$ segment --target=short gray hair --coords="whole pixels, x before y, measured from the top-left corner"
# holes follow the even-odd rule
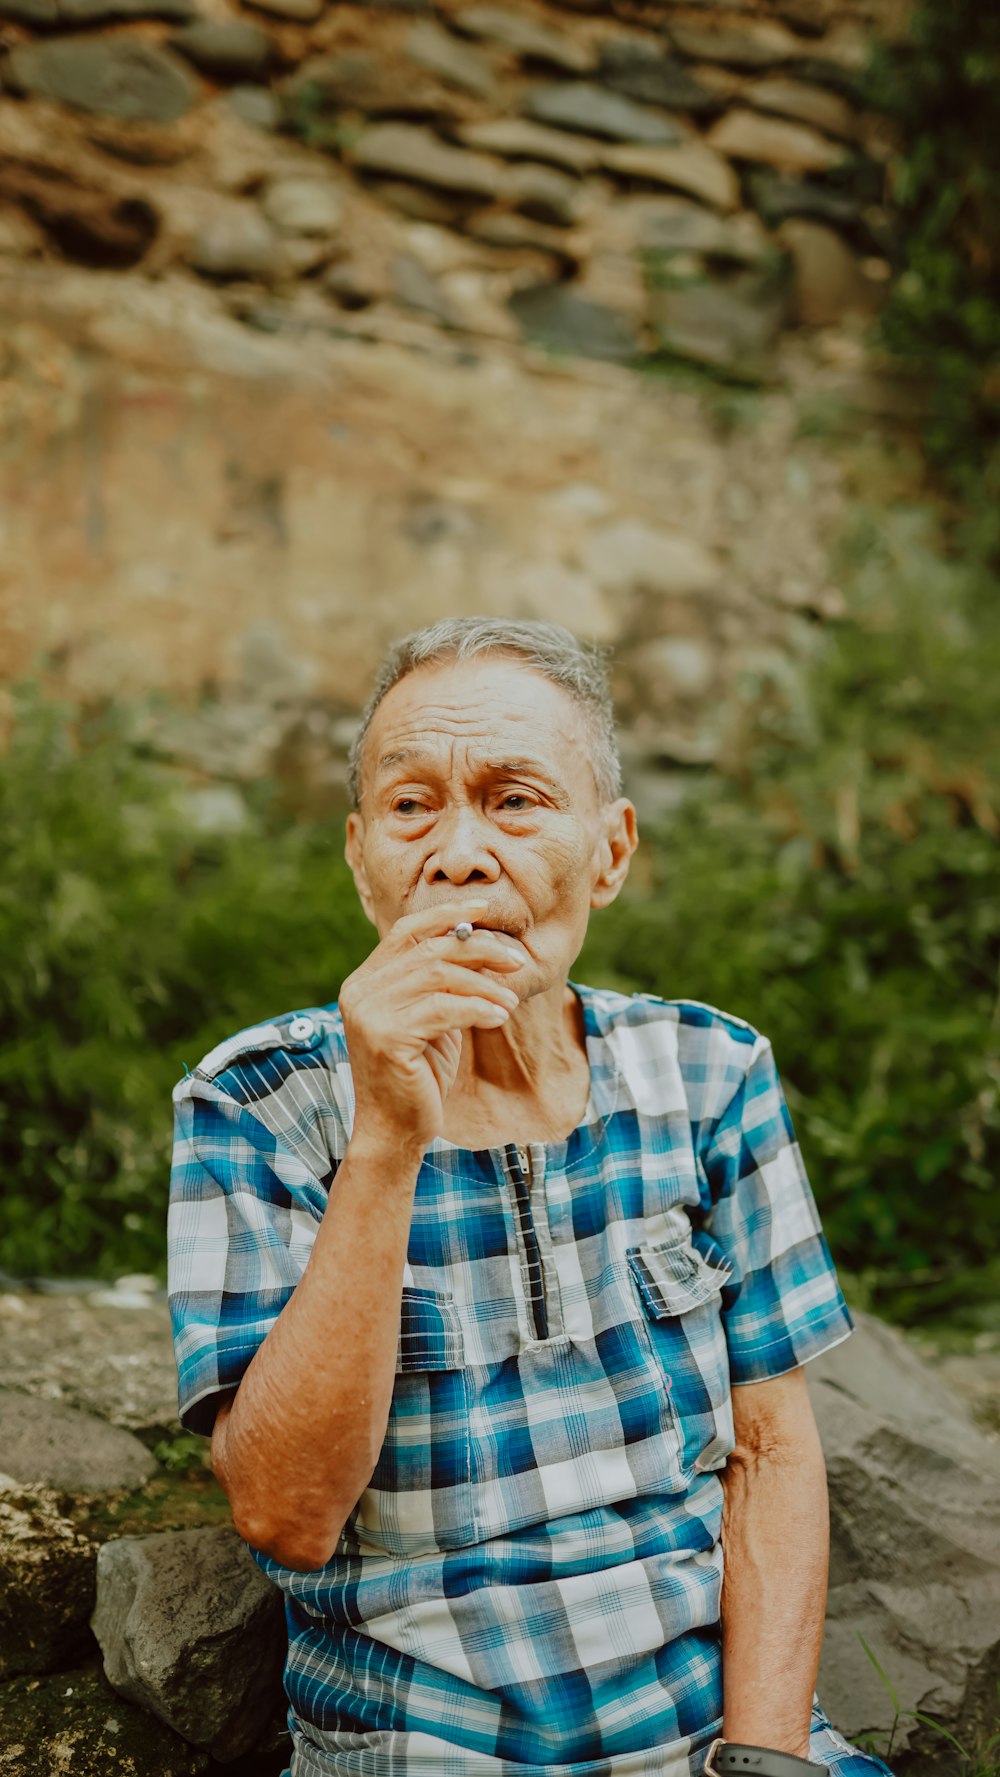
[[[410,633],[391,645],[378,668],[374,688],[364,709],[348,757],[348,790],[355,809],[359,806],[361,757],[373,715],[387,692],[407,674],[422,666],[491,654],[523,661],[569,693],[581,709],[590,742],[592,768],[601,800],[608,803],[621,794],[621,769],[608,674],[609,650],[596,643],[584,643],[563,626],[549,622],[469,616],[442,620]]]

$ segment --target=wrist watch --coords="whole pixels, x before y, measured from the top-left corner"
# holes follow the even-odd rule
[[[804,1777],[824,1768],[814,1762],[783,1751],[744,1743],[726,1741],[720,1736],[713,1740],[709,1748],[703,1768],[704,1777],[736,1777],[739,1773],[749,1777]]]

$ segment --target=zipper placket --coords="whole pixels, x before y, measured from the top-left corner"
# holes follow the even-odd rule
[[[520,1144],[509,1144],[506,1152],[518,1221],[526,1259],[529,1307],[536,1338],[543,1341],[549,1337],[548,1315],[545,1299],[542,1260],[530,1200],[530,1181],[531,1166],[530,1149]]]

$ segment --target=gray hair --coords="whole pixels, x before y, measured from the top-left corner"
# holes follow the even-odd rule
[[[608,674],[609,649],[581,641],[562,625],[546,622],[469,616],[442,620],[411,633],[392,644],[380,664],[372,692],[364,709],[348,757],[348,789],[355,809],[359,806],[361,758],[367,733],[376,710],[389,689],[417,667],[448,661],[462,661],[489,654],[522,660],[568,692],[578,704],[586,726],[595,781],[602,801],[609,802],[621,794],[621,769]]]

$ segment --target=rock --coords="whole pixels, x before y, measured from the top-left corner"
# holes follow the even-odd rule
[[[260,201],[265,217],[282,233],[292,235],[329,236],[339,228],[343,211],[343,199],[340,191],[331,180],[305,177],[286,177],[271,180]]]
[[[824,221],[841,228],[850,227],[860,220],[861,210],[857,201],[845,193],[756,168],[750,173],[748,182],[750,195],[754,206],[768,225],[774,227],[790,216],[803,216]]]
[[[12,260],[32,258],[44,252],[46,245],[44,233],[20,210],[12,208],[0,214],[0,259]]]
[[[554,66],[571,73],[587,73],[593,68],[595,57],[587,46],[531,16],[494,5],[483,4],[466,7],[456,14],[453,21],[457,29],[472,37],[494,43],[524,59]]]
[[[465,221],[465,231],[470,237],[487,245],[520,253],[543,254],[551,258],[551,280],[556,282],[561,275],[573,275],[579,266],[583,250],[576,237],[569,236],[559,228],[551,228],[504,209],[489,209],[477,212]]]
[[[651,290],[649,300],[649,319],[661,347],[674,354],[748,380],[758,380],[769,375],[771,354],[786,314],[787,301],[784,292],[774,287],[773,279],[749,271],[727,284],[694,277],[688,282]]]
[[[382,294],[381,288],[354,261],[346,260],[332,265],[324,274],[322,282],[325,290],[340,306],[351,311],[359,310],[368,306]]]
[[[749,110],[738,109],[729,112],[713,126],[707,138],[708,145],[728,158],[766,164],[790,172],[824,172],[840,164],[845,158],[844,149],[803,125],[760,115]]]
[[[683,191],[721,210],[733,210],[739,206],[740,193],[737,175],[725,159],[704,143],[691,141],[676,147],[655,148],[624,146],[606,149],[602,157],[604,166],[612,172]]]
[[[57,0],[0,0],[0,18],[36,29],[49,29],[58,25],[59,19]]]
[[[447,83],[481,98],[489,96],[494,89],[494,75],[491,66],[474,51],[456,41],[450,33],[434,21],[426,20],[414,25],[406,37],[405,50],[410,60],[438,76]]]
[[[751,211],[724,218],[684,200],[632,199],[637,227],[637,244],[642,251],[670,254],[677,253],[695,254],[707,259],[750,265],[760,263],[774,250],[757,217]]]
[[[226,1762],[251,1749],[266,1723],[279,1693],[286,1640],[282,1594],[267,1581],[234,1530],[218,1528],[123,1538],[103,1545],[97,1562],[97,1601],[92,1620],[108,1680],[123,1696],[147,1709],[193,1744]]]
[[[440,325],[454,328],[458,323],[455,311],[428,270],[411,254],[398,254],[393,257],[390,268],[391,293],[397,302],[426,315]]]
[[[811,127],[827,135],[851,142],[857,134],[857,119],[853,110],[840,95],[786,76],[773,76],[747,85],[741,95],[744,101],[758,110],[775,113]]]
[[[553,168],[529,163],[517,164],[509,169],[505,183],[504,194],[508,203],[536,221],[560,227],[572,226],[577,220],[578,186],[576,181]]]
[[[272,131],[278,129],[281,119],[281,105],[277,95],[266,89],[253,86],[236,85],[228,92],[227,99],[229,107],[241,121],[263,130]]]
[[[387,59],[362,50],[351,49],[307,60],[281,89],[283,105],[288,124],[311,143],[324,140],[316,135],[317,127],[331,114],[334,128],[328,145],[337,147],[337,114],[343,110],[357,110],[374,116],[432,117],[448,110],[442,99],[442,88],[421,78],[404,61]]]
[[[385,203],[407,217],[442,227],[459,227],[479,201],[476,197],[436,191],[401,180],[372,180],[369,187]]]
[[[284,21],[307,24],[315,22],[323,13],[325,0],[245,0],[255,9]]]
[[[140,1488],[156,1471],[156,1461],[139,1441],[128,1432],[75,1409],[5,1388],[0,1389],[0,1448],[3,1452],[3,1471],[18,1481],[31,1485],[39,1484],[69,1493],[99,1493]]]
[[[837,324],[846,313],[870,313],[878,301],[878,289],[865,276],[857,259],[838,234],[823,224],[799,218],[791,218],[782,225],[779,238],[791,255],[794,268],[793,315],[801,326],[819,327]]]
[[[141,1311],[129,1312],[125,1339],[121,1311],[96,1308],[79,1296],[45,1297],[34,1294],[0,1295],[0,1375],[16,1390],[85,1411],[126,1429],[169,1433],[177,1424],[177,1378],[168,1319],[164,1303],[148,1300]]]
[[[209,1755],[190,1746],[144,1710],[126,1702],[110,1688],[96,1660],[43,1679],[19,1678],[0,1687],[0,1769],[5,1777],[90,1777],[199,1777],[210,1770]]]
[[[503,163],[470,151],[446,146],[429,130],[407,124],[383,124],[368,130],[352,148],[351,157],[354,165],[363,171],[390,174],[400,178],[491,199],[498,197],[504,189],[506,170]]]
[[[668,56],[660,48],[640,39],[625,38],[608,40],[601,47],[599,65],[600,80],[606,85],[638,101],[696,115],[715,114],[724,102],[718,92],[701,82],[684,66]]]
[[[525,104],[526,113],[537,122],[594,137],[649,146],[669,146],[682,141],[682,132],[675,122],[663,114],[595,84],[581,81],[536,88],[529,91]]]
[[[719,562],[705,547],[693,539],[664,531],[638,519],[621,519],[602,526],[593,533],[583,548],[582,563],[585,571],[601,589],[616,596],[643,591],[665,596],[690,596],[708,592],[718,584],[722,572]]]
[[[6,164],[0,163],[0,195],[19,204],[43,226],[50,240],[66,258],[91,266],[127,267],[139,263],[159,233],[160,220],[154,208],[143,198],[119,196],[81,186],[63,172],[33,168],[9,159]]]
[[[818,1691],[829,1714],[848,1738],[889,1728],[894,1705],[860,1643],[863,1634],[899,1694],[900,1710],[928,1711],[968,1745],[989,1722],[1000,1666],[1000,1453],[975,1427],[946,1384],[917,1356],[900,1332],[856,1311],[853,1336],[805,1367],[826,1457],[831,1507],[830,1586]],[[900,1751],[909,1744],[905,1770],[925,1777],[942,1770],[942,1739],[901,1714],[894,1743]]]
[[[635,331],[626,318],[611,308],[589,301],[561,284],[541,285],[513,293],[509,306],[525,338],[532,343],[574,355],[627,362],[639,355],[640,347]]]
[[[767,21],[747,21],[739,27],[721,28],[701,24],[672,22],[667,25],[667,32],[676,49],[687,58],[708,63],[718,63],[743,70],[755,70],[772,67],[788,60],[799,47],[795,37],[781,25]]]
[[[61,1513],[57,1496],[43,1489],[23,1490],[6,1476],[0,1476],[0,1678],[55,1670],[80,1656],[89,1642],[88,1623],[94,1600],[96,1547],[82,1531]]]
[[[716,661],[712,651],[706,643],[695,638],[677,636],[656,638],[644,644],[641,653],[642,669],[653,703],[667,710],[672,709],[678,698],[697,699],[707,694],[715,677]]]
[[[236,19],[223,20],[201,19],[174,32],[169,40],[170,46],[210,77],[250,81],[265,79],[274,56],[274,44],[268,32],[252,22]]]
[[[8,56],[4,71],[5,85],[18,94],[54,100],[81,110],[119,118],[166,123],[174,122],[192,106],[196,91],[183,66],[166,52],[139,40],[123,37],[90,40],[72,37],[18,46]]]
[[[281,242],[273,229],[254,207],[234,201],[227,205],[220,200],[217,212],[197,230],[186,254],[190,266],[204,276],[224,281],[244,278],[271,283],[287,274],[289,262]]]
[[[605,145],[518,118],[494,118],[459,127],[460,140],[469,146],[513,159],[528,159],[540,162],[549,162],[573,172],[584,173],[599,166]]]
[[[821,39],[827,31],[835,10],[835,0],[780,0],[775,9],[780,19],[799,35]]]
[[[72,27],[141,20],[147,18],[173,21],[185,21],[195,17],[197,9],[192,0],[57,0],[59,22]]]

